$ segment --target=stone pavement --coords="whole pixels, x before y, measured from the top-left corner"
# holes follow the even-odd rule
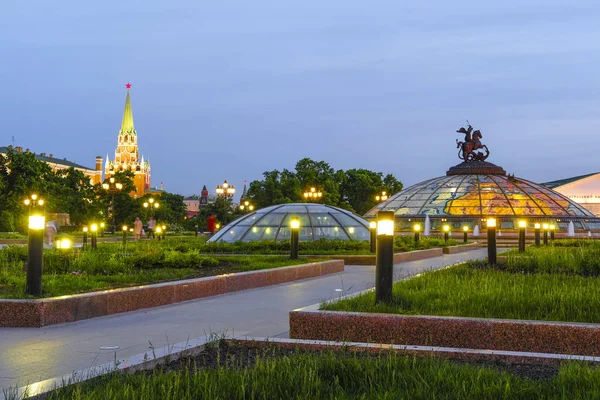
[[[156,348],[198,337],[210,338],[211,334],[234,336],[263,337],[288,337],[288,311],[373,287],[375,274],[375,266],[346,266],[346,272],[328,276],[228,294],[160,307],[42,328],[0,328],[0,388],[20,386],[138,354],[145,353],[152,357],[152,347]],[[463,253],[404,263],[395,264],[395,278],[399,279],[430,269],[438,269],[456,262],[486,257],[486,248]]]

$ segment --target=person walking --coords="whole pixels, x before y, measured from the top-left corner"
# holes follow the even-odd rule
[[[141,239],[142,237],[143,228],[143,224],[139,217],[136,217],[136,218],[134,222],[134,230],[135,238],[137,239]]]
[[[155,238],[154,233],[156,226],[156,222],[153,217],[150,217],[150,218],[147,225],[148,225],[148,237],[150,237]]]
[[[58,229],[57,228],[56,222],[52,220],[48,222],[45,229],[46,237],[48,245],[53,246],[54,246],[54,238],[56,234]]]

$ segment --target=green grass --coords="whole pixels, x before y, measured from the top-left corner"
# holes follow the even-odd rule
[[[428,272],[411,279],[397,282],[393,287],[393,300],[387,304],[380,303],[375,305],[375,296],[373,292],[356,297],[322,305],[321,309],[331,310],[404,314],[498,318],[600,323],[600,298],[598,294],[600,279],[574,275],[541,273],[531,274],[515,273],[488,268],[483,262],[471,262],[459,266],[439,271]]]
[[[112,374],[92,381],[73,385],[57,391],[46,397],[53,400],[64,399],[78,400],[89,399],[115,400],[142,399],[148,400],[179,399],[266,399],[451,399],[571,399],[600,397],[600,370],[596,367],[573,362],[562,365],[556,376],[545,381],[518,377],[510,373],[483,366],[453,363],[445,360],[391,354],[369,357],[330,352],[319,354],[293,354],[279,359],[259,358],[252,367],[228,368],[222,365],[215,368],[196,369],[193,364],[176,371],[164,372],[159,370],[131,375]]]
[[[149,266],[145,268],[134,267],[129,258],[115,254],[108,254],[86,252],[74,260],[67,273],[65,273],[61,258],[54,258],[53,264],[43,274],[43,297],[51,297],[109,289],[134,286],[169,281],[219,275],[219,274],[260,270],[307,263],[307,260],[290,260],[289,257],[281,256],[198,257],[185,259],[193,261],[188,265],[181,267],[159,267]],[[30,298],[24,293],[26,281],[26,274],[23,270],[23,263],[18,262],[0,263],[0,298],[11,298],[15,299]],[[175,256],[174,260],[183,259]],[[193,262],[197,259],[197,265]]]
[[[589,241],[585,244],[573,241],[571,247],[566,245],[545,247],[528,247],[524,253],[519,253],[515,250],[505,253],[507,260],[505,267],[508,271],[531,273],[538,273],[542,272],[549,273],[569,274],[585,276],[600,276],[600,243],[593,242]]]

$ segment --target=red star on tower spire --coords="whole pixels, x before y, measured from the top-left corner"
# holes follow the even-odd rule
[[[127,89],[130,89],[131,88],[131,84],[129,83],[127,83],[126,86]]]

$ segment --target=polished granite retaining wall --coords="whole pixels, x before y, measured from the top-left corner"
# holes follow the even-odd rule
[[[454,317],[404,315],[327,311],[319,311],[317,305],[291,311],[290,316],[290,337],[296,339],[376,343],[480,349],[600,356],[600,324],[555,322]]]
[[[37,327],[70,322],[108,315],[161,306],[179,302],[261,287],[337,273],[344,271],[344,262],[340,260],[326,261],[294,266],[192,279],[142,286],[36,300],[0,300],[0,327]]]

